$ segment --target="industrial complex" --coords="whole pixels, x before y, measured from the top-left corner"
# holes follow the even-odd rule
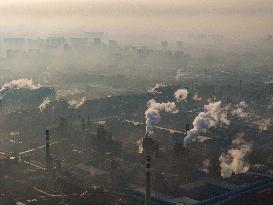
[[[208,102],[201,99],[208,99],[199,91],[200,100],[196,100],[193,93],[200,88],[187,88],[187,96],[181,101],[174,101],[177,96],[173,94],[182,85],[168,86],[159,86],[146,93],[117,96],[91,100],[80,100],[76,102],[55,99],[51,92],[39,91],[35,87],[32,92],[28,87],[29,96],[43,96],[40,106],[33,106],[18,110],[17,108],[26,96],[25,91],[18,89],[12,97],[14,103],[12,108],[5,105],[7,94],[3,98],[1,117],[1,142],[0,146],[1,166],[1,204],[135,204],[199,205],[204,204],[270,204],[273,200],[272,196],[273,180],[272,126],[262,127],[263,122],[252,116],[253,108],[257,112],[266,105],[254,100],[252,105],[247,103],[250,98],[246,86],[243,91],[239,82],[238,88],[227,90],[230,97],[224,98],[221,105],[215,100]],[[264,94],[266,99],[270,96],[266,90]],[[176,102],[175,108],[171,102]]]

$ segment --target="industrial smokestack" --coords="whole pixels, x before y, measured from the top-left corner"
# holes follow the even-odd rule
[[[188,136],[184,137],[184,147],[185,147],[199,136],[200,132],[205,131],[203,130],[209,129],[213,127],[217,127],[219,124],[224,126],[228,126],[230,123],[227,113],[227,106],[223,107],[221,101],[217,101],[219,102],[212,102],[207,105],[204,106],[204,111],[199,113],[195,118],[193,122],[193,127],[189,132],[188,130],[187,135]]]
[[[148,154],[146,157],[146,186],[145,201],[145,205],[151,205],[151,177],[150,162],[150,157]]]
[[[49,170],[50,166],[50,156],[49,141],[49,131],[47,128],[46,133],[46,169]]]
[[[0,98],[0,111],[2,114],[3,109],[2,98]]]
[[[183,147],[186,148],[185,138],[187,138],[188,134],[190,130],[190,124],[188,123],[186,123],[186,128],[185,126],[186,131],[186,135],[184,138],[184,142]]]

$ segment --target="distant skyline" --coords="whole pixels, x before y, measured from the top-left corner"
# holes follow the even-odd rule
[[[140,0],[73,0],[0,0],[0,30],[3,32],[18,34],[39,34],[57,32],[74,32],[78,30],[99,30],[117,33],[136,33],[134,32],[155,34],[159,32],[166,34],[174,35],[181,32],[205,32],[235,35],[259,35],[273,32],[273,0],[170,0],[152,0],[148,1]]]

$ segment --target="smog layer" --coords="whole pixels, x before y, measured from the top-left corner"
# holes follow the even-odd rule
[[[162,204],[243,204],[251,199],[255,205],[272,203],[273,169],[273,44],[270,1],[221,1],[222,3],[206,1],[195,3],[191,1],[150,2],[122,1],[118,6],[117,1],[70,1],[22,1],[0,2],[1,29],[0,41],[0,205],[19,204],[117,205]]]

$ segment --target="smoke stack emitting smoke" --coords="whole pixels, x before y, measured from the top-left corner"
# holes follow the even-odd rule
[[[166,85],[161,83],[156,83],[155,87],[151,89],[148,90],[148,93],[157,94],[162,92],[158,91],[158,89],[165,87],[166,87]]]
[[[49,97],[45,98],[41,104],[40,104],[38,108],[39,108],[41,112],[45,111],[47,107],[48,107],[51,102],[49,98],[47,98]]]
[[[136,141],[136,143],[138,147],[138,152],[139,154],[143,153],[143,138],[141,138],[141,139]]]
[[[72,100],[68,102],[69,106],[69,108],[72,108],[79,109],[86,101],[87,100],[86,97],[82,97],[81,99],[77,100]]]
[[[191,98],[195,101],[201,101],[202,99],[202,97],[198,96],[199,95],[195,93],[193,97]]]
[[[153,127],[160,121],[161,117],[160,112],[162,111],[174,113],[177,113],[178,111],[176,108],[176,104],[173,102],[162,103],[158,103],[153,99],[148,101],[147,106],[148,107],[145,113],[146,123],[146,131],[147,133],[151,133],[153,131]]]
[[[248,106],[245,101],[240,101],[240,103],[233,108],[232,108],[231,112],[232,116],[241,118],[243,119],[248,117],[248,113],[247,113],[243,110]]]
[[[32,80],[30,79],[17,79],[19,80],[14,80],[10,82],[3,85],[0,91],[0,98],[4,98],[7,93],[11,90],[27,89],[32,90],[40,88],[40,85],[34,85]]]
[[[194,128],[187,132],[187,136],[184,139],[184,145],[185,147],[200,134],[201,131],[204,131],[209,128],[218,126],[220,124],[225,125],[229,125],[229,121],[227,117],[226,109],[221,107],[221,101],[217,101],[219,102],[212,102],[207,105],[204,106],[205,111],[198,114],[198,116],[194,119],[193,124]]]
[[[175,81],[179,81],[183,79],[183,74],[182,69],[178,69],[176,75],[175,79],[177,80]]]
[[[224,153],[223,152],[219,158],[221,170],[221,175],[224,179],[225,178],[231,177],[233,173],[236,174],[245,173],[249,170],[250,164],[246,161],[246,157],[252,150],[252,144],[250,143],[245,142],[241,136],[232,141],[232,147],[226,154]]]
[[[176,106],[175,102],[159,103],[158,103],[153,99],[152,99],[148,101],[147,106],[148,107],[146,111],[145,110],[146,126],[146,133],[150,133],[153,131],[153,127],[161,120],[161,117],[160,112],[163,111],[172,113],[176,113],[179,112]],[[177,102],[179,102],[183,100],[186,100],[188,95],[188,90],[186,89],[179,89],[174,93],[175,99],[176,97]],[[166,85],[158,84],[157,84],[155,88],[158,88],[164,86]]]
[[[188,90],[186,89],[179,89],[174,93],[175,99],[176,97],[177,102],[180,102],[187,99],[188,94]]]

